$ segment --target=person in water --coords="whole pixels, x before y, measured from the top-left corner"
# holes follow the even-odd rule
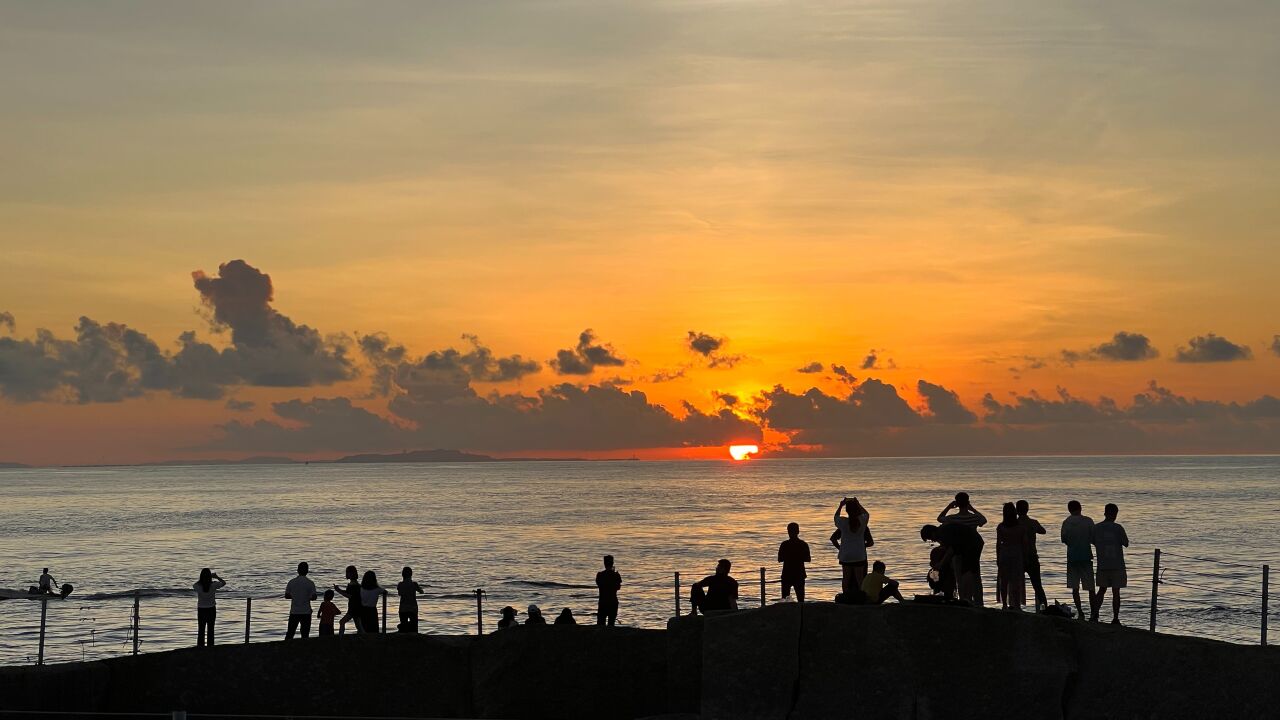
[[[861,586],[861,590],[865,598],[864,602],[868,604],[881,604],[890,598],[894,598],[899,602],[905,602],[899,590],[899,582],[886,576],[886,565],[880,561],[875,561],[872,566],[872,572],[867,575]]]
[[[564,607],[553,623],[555,625],[576,625],[577,622],[570,608]]]
[[[1016,504],[1016,509],[1019,516],[1019,521],[1026,530],[1028,541],[1028,554],[1025,560],[1025,572],[1033,587],[1035,602],[1035,608],[1038,613],[1048,607],[1047,598],[1042,584],[1040,563],[1036,543],[1036,535],[1043,535],[1047,532],[1043,525],[1035,519],[1029,516],[1029,503],[1025,500],[1019,500]]]
[[[215,594],[217,590],[225,586],[226,582],[208,568],[204,568],[200,571],[199,578],[193,586],[197,596],[197,612],[198,628],[197,647],[214,646],[214,631],[216,615],[216,605]]]
[[[297,567],[297,576],[286,585],[285,598],[291,600],[291,607],[287,625],[286,640],[292,639],[300,626],[302,639],[309,637],[311,614],[311,601],[317,597],[317,591],[314,582],[308,578],[309,566],[307,562],[300,562]]]
[[[867,573],[867,553],[865,536],[870,513],[862,506],[857,498],[842,498],[835,511],[834,523],[840,535],[838,559],[842,569],[842,592],[847,595],[853,595],[855,590],[859,590],[862,582]],[[847,513],[847,517],[842,516],[842,509]]]
[[[364,632],[363,609],[361,597],[361,589],[357,567],[353,565],[346,567],[345,576],[349,583],[345,587],[335,584],[334,589],[348,601],[346,614],[339,621],[340,631],[345,631],[345,627],[348,621],[353,623],[357,633]]]
[[[362,609],[362,620],[364,627],[363,632],[370,633],[380,633],[378,602],[381,597],[386,595],[386,591],[378,585],[377,577],[374,571],[369,570],[364,573],[360,585],[360,597]]]
[[[511,606],[507,606],[501,609],[501,618],[497,624],[498,630],[513,628],[519,625],[516,619],[517,610]]]
[[[396,585],[399,599],[399,616],[400,622],[398,628],[399,632],[418,633],[418,615],[417,596],[424,593],[422,587],[412,579],[413,571],[411,567],[405,566],[402,570],[402,581]]]
[[[690,600],[692,610],[690,614],[695,615],[700,611],[704,614],[715,611],[737,610],[738,582],[730,576],[731,562],[727,559],[720,559],[717,564],[715,573],[691,585]]]
[[[334,595],[334,590],[330,589],[325,591],[323,602],[320,605],[317,615],[319,621],[318,632],[319,636],[334,635],[334,623],[336,618],[341,612],[337,605],[332,602]]]
[[[806,563],[811,561],[811,552],[808,544],[799,538],[800,527],[798,523],[792,522],[787,525],[788,539],[780,544],[778,552],[778,561],[782,563],[781,582],[781,593],[784,600],[789,599],[793,587],[797,600],[802,603],[805,598]]]
[[[605,555],[603,559],[604,569],[598,572],[596,576],[596,584],[598,588],[598,598],[597,625],[613,627],[617,618],[619,607],[618,595],[622,582],[621,576],[614,568],[614,559],[612,555]]]
[[[1093,526],[1092,542],[1097,551],[1097,592],[1091,618],[1096,621],[1107,589],[1112,589],[1113,624],[1120,624],[1120,610],[1121,604],[1120,589],[1127,586],[1127,576],[1123,548],[1129,547],[1129,540],[1123,526],[1116,522],[1118,506],[1109,502],[1104,509],[1104,520]]]

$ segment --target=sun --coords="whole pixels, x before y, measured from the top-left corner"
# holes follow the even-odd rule
[[[733,445],[729,447],[730,456],[736,461],[742,461],[759,452],[758,446],[754,445]]]

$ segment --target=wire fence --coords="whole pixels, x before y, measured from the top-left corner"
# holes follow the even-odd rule
[[[1126,590],[1123,603],[1126,619],[1144,615],[1151,631],[1206,637],[1236,643],[1268,643],[1270,566],[1209,559],[1155,549],[1149,598],[1136,577]],[[53,598],[26,603],[27,607],[38,605],[38,623],[22,624],[7,641],[5,663],[34,664],[86,660],[181,647],[195,626],[189,614],[173,612],[173,603],[190,604],[190,593],[155,598],[138,591],[91,604]],[[219,640],[248,643],[281,639],[289,601],[278,594],[221,599],[216,627]],[[426,630],[445,633],[494,631],[503,605],[518,606],[528,591],[505,586],[451,592],[432,604],[448,603],[445,621]],[[669,575],[651,572],[627,574],[626,606],[649,605],[647,616],[666,617],[690,612],[688,592],[704,573],[675,572]],[[783,600],[778,569],[764,566],[736,572],[739,584],[738,608],[752,608]],[[815,564],[808,569],[805,587],[807,599],[830,599],[842,589],[841,568]],[[595,598],[595,584],[547,581],[541,584],[581,605]],[[379,610],[379,631],[397,630],[396,610],[383,595]],[[57,651],[49,647],[50,632],[59,629]],[[588,609],[576,621],[590,623],[598,621]],[[1047,568],[1046,584],[1057,577]],[[159,604],[154,613],[147,613],[152,604]],[[907,581],[901,592],[910,595]]]

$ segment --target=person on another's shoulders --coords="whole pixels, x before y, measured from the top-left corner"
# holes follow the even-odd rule
[[[622,581],[620,574],[614,568],[614,559],[612,555],[605,555],[603,559],[604,569],[598,572],[596,576],[596,583],[598,591],[597,625],[611,627],[615,624],[619,608],[619,600],[618,596]]]
[[[1092,541],[1097,551],[1097,593],[1093,609],[1093,620],[1097,619],[1104,598],[1108,589],[1112,589],[1113,624],[1120,624],[1121,588],[1127,587],[1127,576],[1123,548],[1129,547],[1129,540],[1123,526],[1116,522],[1119,507],[1109,502],[1104,508],[1104,520],[1092,527]]]
[[[1019,500],[1016,505],[1019,521],[1026,530],[1029,545],[1028,554],[1025,560],[1025,572],[1033,587],[1037,612],[1044,610],[1048,605],[1041,578],[1041,571],[1036,542],[1036,535],[1048,534],[1046,530],[1036,519],[1029,516],[1029,503],[1025,500]]]
[[[297,567],[297,576],[288,582],[285,592],[285,598],[291,600],[291,607],[287,625],[286,640],[292,639],[300,626],[302,639],[309,637],[311,614],[311,601],[317,597],[317,591],[314,582],[308,578],[309,566],[307,562],[300,562]]]
[[[872,566],[872,570],[863,581],[861,589],[867,604],[881,604],[891,597],[900,602],[905,602],[899,590],[899,582],[889,578],[885,575],[886,567],[882,561],[875,561]]]
[[[690,599],[692,608],[691,615],[695,615],[700,611],[704,614],[715,611],[737,610],[738,582],[730,576],[731,562],[727,559],[721,559],[717,564],[715,573],[693,584],[691,588]]]
[[[1096,620],[1094,589],[1093,555],[1091,545],[1094,522],[1090,517],[1083,515],[1081,504],[1076,499],[1068,502],[1069,516],[1062,522],[1061,533],[1061,542],[1067,546],[1067,581],[1072,593],[1078,617],[1082,621],[1085,617],[1080,596],[1080,590],[1083,585],[1089,599],[1091,614]]]
[[[399,599],[398,613],[400,621],[398,628],[399,632],[418,633],[418,613],[417,596],[424,593],[420,584],[413,580],[413,571],[411,567],[405,566],[402,570],[402,581],[397,584],[397,591]]]
[[[334,635],[334,627],[335,619],[341,612],[337,605],[332,601],[334,597],[334,590],[329,589],[324,592],[324,599],[317,612],[317,616],[319,620],[318,633],[321,636]]]
[[[869,520],[869,512],[862,506],[857,497],[842,499],[836,509],[834,516],[834,523],[840,536],[838,540],[838,558],[842,571],[842,592],[849,595],[859,588],[867,573],[867,553],[865,537]],[[846,511],[847,517],[842,515],[842,510]]]
[[[803,602],[805,598],[806,563],[811,561],[811,552],[808,544],[799,538],[800,526],[793,522],[787,525],[788,539],[780,544],[778,552],[778,561],[782,563],[781,582],[781,593],[784,600],[788,599],[794,586],[796,598],[799,602]]]

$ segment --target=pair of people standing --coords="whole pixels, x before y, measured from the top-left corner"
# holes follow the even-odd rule
[[[1029,515],[1029,502],[1020,499],[1016,504],[1007,501],[1002,508],[1002,521],[997,527],[997,598],[1005,609],[1021,609],[1026,602],[1024,576],[1030,579],[1034,591],[1035,609],[1039,611],[1047,607],[1047,600],[1042,584],[1035,535],[1047,533],[1043,525]]]
[[[1096,524],[1091,518],[1083,514],[1081,504],[1075,500],[1068,502],[1069,516],[1062,522],[1061,539],[1067,547],[1067,574],[1078,616],[1083,619],[1084,615],[1080,594],[1081,585],[1085,589],[1090,601],[1090,621],[1098,621],[1102,602],[1108,589],[1112,590],[1113,624],[1120,624],[1120,589],[1127,586],[1127,572],[1122,548],[1130,546],[1124,527],[1116,522],[1119,507],[1109,502],[1104,509],[1104,521]],[[1095,594],[1094,553],[1097,549],[1097,570]]]
[[[344,629],[347,622],[352,622],[357,632],[364,633],[379,633],[378,600],[387,593],[378,584],[376,574],[373,570],[366,571],[362,578],[355,566],[347,566],[345,573],[348,583],[345,587],[338,585],[334,586],[335,591],[348,599],[347,613],[339,620],[339,628]],[[416,625],[416,599],[415,597],[414,614]]]

